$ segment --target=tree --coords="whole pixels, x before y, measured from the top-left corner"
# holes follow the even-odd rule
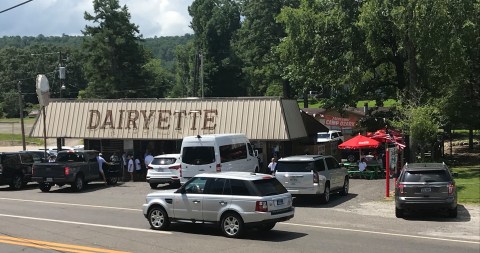
[[[112,98],[135,97],[143,97],[149,92],[145,89],[146,79],[143,69],[144,64],[147,62],[147,56],[144,51],[143,47],[139,45],[141,38],[138,27],[134,24],[130,22],[130,15],[126,6],[120,7],[118,0],[93,0],[94,14],[84,13],[85,20],[99,25],[95,26],[85,26],[83,48],[86,54],[85,75],[88,81],[88,86],[81,96],[93,98]]]
[[[290,81],[297,94],[309,90],[322,91],[328,95],[326,106],[341,108],[346,104],[352,104],[356,101],[355,94],[362,82],[360,52],[363,44],[356,40],[363,38],[354,25],[357,17],[360,2],[356,1],[330,0],[317,1],[301,0],[299,8],[286,7],[282,9],[278,19],[285,27],[287,35],[282,41],[278,48],[282,62],[285,66],[282,75],[286,79]]]
[[[242,26],[236,33],[234,41],[234,47],[237,55],[241,58],[245,75],[245,84],[248,88],[248,94],[255,96],[262,96],[266,94],[269,86],[282,86],[284,80],[281,76],[282,66],[278,55],[275,49],[286,35],[284,27],[275,20],[283,7],[288,6],[293,7],[298,5],[299,0],[244,0],[241,13],[243,18]]]
[[[240,14],[238,4],[232,0],[195,0],[189,8],[189,13],[192,18],[191,26],[194,31],[194,43],[195,49],[194,74],[193,96],[203,95],[209,97],[215,96],[220,97],[242,96],[246,95],[246,88],[241,86],[242,80],[241,64],[231,47],[232,38],[240,26]]]

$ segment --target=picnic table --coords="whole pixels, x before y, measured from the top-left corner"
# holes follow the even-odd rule
[[[344,166],[347,168],[348,172],[350,178],[355,178],[376,179],[381,178],[384,176],[384,172],[382,168],[382,165],[377,163],[367,163],[367,167],[365,171],[359,171],[358,163],[344,163]]]

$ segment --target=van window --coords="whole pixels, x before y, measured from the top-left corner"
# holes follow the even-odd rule
[[[252,147],[250,143],[247,143],[248,151],[249,155],[253,157],[254,155],[253,147]]]
[[[249,189],[243,180],[229,179],[226,184],[225,189],[225,194],[241,196],[248,196],[252,195],[249,190]]]
[[[309,172],[313,170],[314,170],[314,162],[283,162],[279,161],[275,167],[276,171],[281,172]]]
[[[246,145],[243,143],[236,143],[238,144],[234,144],[224,145],[219,147],[221,160],[221,163],[223,163],[247,158],[247,152]]]
[[[182,151],[182,162],[186,164],[195,165],[201,165],[210,164],[215,162],[215,158],[214,147],[212,146],[195,146],[191,147],[184,147]]]

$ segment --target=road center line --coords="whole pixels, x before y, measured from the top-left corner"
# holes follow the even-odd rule
[[[325,229],[355,232],[373,234],[386,235],[388,236],[403,237],[419,239],[435,240],[440,241],[456,242],[474,244],[480,244],[480,242],[476,241],[457,240],[455,239],[440,238],[432,237],[420,236],[401,234],[382,232],[364,230],[352,229],[344,228],[330,227],[315,225],[298,224],[294,223],[287,223],[283,222],[280,224],[286,225],[315,228]]]
[[[44,218],[39,218],[23,216],[12,215],[4,214],[0,214],[1,217],[6,217],[31,220],[43,221],[60,223],[80,225],[97,227],[108,228],[122,230],[141,232],[154,233],[163,234],[167,234],[169,235],[173,233],[166,231],[162,231],[147,229],[142,229],[127,227],[114,226],[108,225],[98,224],[79,222],[63,220],[48,219]]]

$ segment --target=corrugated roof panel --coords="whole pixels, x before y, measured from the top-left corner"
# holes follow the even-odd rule
[[[150,139],[177,140],[189,135],[223,133],[245,133],[250,139],[263,140],[286,140],[305,137],[306,133],[296,100],[284,100],[277,98],[208,98],[206,99],[170,99],[148,100],[103,100],[81,101],[52,101],[47,108],[47,137],[52,138],[58,137],[98,139]],[[33,137],[43,137],[43,117],[40,117],[31,132]]]

